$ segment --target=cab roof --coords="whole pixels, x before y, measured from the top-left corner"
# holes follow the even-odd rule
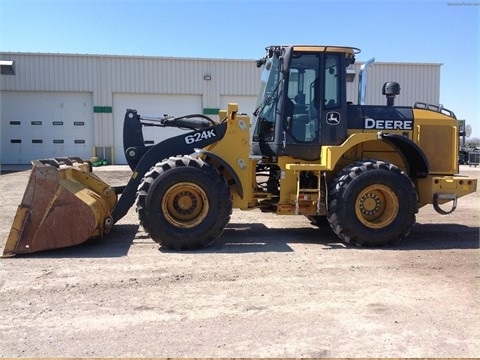
[[[350,54],[358,54],[361,50],[357,48],[353,47],[343,46],[321,45],[277,45],[267,46],[266,50],[270,49],[281,48],[293,48],[294,51],[315,52],[340,52]]]

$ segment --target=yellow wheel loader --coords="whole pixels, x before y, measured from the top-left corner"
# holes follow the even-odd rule
[[[151,238],[163,247],[180,250],[201,248],[218,239],[229,220],[233,208],[245,210],[255,209],[280,215],[302,215],[318,226],[330,226],[342,241],[359,246],[381,246],[401,240],[409,234],[419,208],[431,203],[440,214],[447,214],[455,210],[458,198],[476,191],[476,179],[458,175],[459,124],[453,112],[437,106],[417,102],[412,107],[395,106],[394,101],[401,89],[398,83],[386,82],[382,90],[388,101],[383,105],[364,105],[365,66],[360,74],[359,99],[357,105],[346,101],[346,68],[354,62],[359,50],[349,46],[267,46],[265,55],[256,64],[264,69],[253,124],[247,115],[239,114],[237,104],[229,104],[216,121],[204,115],[148,117],[127,109],[124,121],[124,151],[133,175],[125,187],[111,187],[93,174],[90,163],[74,158],[34,161],[30,179],[22,202],[18,209],[3,255],[20,254],[75,245],[108,233],[135,203],[140,223]],[[150,146],[145,144],[141,127],[152,126],[186,128],[192,130]]]

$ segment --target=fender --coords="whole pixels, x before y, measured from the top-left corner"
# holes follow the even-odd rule
[[[404,136],[397,134],[385,134],[381,134],[383,140],[389,142],[393,146],[399,150],[405,157],[410,168],[410,177],[425,178],[429,175],[429,169],[430,169],[428,160],[421,148],[415,143],[408,138]]]
[[[232,167],[218,155],[206,150],[202,149],[195,149],[196,153],[204,155],[208,158],[212,158],[213,159],[220,164],[220,167],[223,167],[232,178],[235,185],[240,198],[243,199],[244,194],[243,193],[243,188],[240,180],[238,176]]]
[[[305,168],[312,170],[329,171],[334,169],[342,157],[347,151],[355,146],[367,141],[379,140],[388,142],[393,147],[398,150],[398,153],[402,154],[406,163],[409,167],[409,172],[411,177],[424,178],[428,177],[430,168],[429,163],[424,153],[419,146],[406,137],[398,134],[387,134],[380,132],[376,133],[359,133],[350,135],[348,139],[342,144],[338,146],[321,146],[321,162],[316,165],[309,164],[289,163],[285,165],[288,170],[299,170]]]

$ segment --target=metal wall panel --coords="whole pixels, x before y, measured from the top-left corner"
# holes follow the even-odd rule
[[[220,106],[220,96],[257,96],[260,71],[252,60],[238,60],[136,57],[88,55],[40,54],[14,53],[0,53],[2,59],[15,61],[15,76],[2,76],[1,90],[22,91],[48,91],[93,92],[95,105],[100,106],[112,106],[113,93],[125,93],[183,95],[202,94],[207,107]],[[367,103],[372,104],[384,103],[381,88],[385,81],[395,81],[400,83],[402,90],[397,100],[399,105],[411,105],[415,100],[438,104],[440,83],[440,64],[394,63],[374,63],[368,71]],[[355,102],[357,98],[358,76],[362,62],[353,65],[356,74],[354,82],[348,84],[348,100]],[[209,75],[211,80],[204,80],[204,75]]]
[[[254,60],[209,59],[96,55],[14,53],[2,52],[0,56],[1,60],[14,60],[15,75],[1,75],[0,90],[6,91],[67,92],[89,92],[93,97],[94,147],[114,147],[114,116],[113,111],[115,94],[134,94],[179,96],[192,95],[201,97],[203,110],[206,114],[213,114],[224,105],[224,99],[230,99],[246,97],[257,97],[261,69],[257,68]],[[384,63],[374,63],[368,71],[368,78],[366,104],[386,104],[386,99],[381,93],[384,82],[395,81],[400,83],[401,93],[396,100],[396,105],[412,106],[415,100],[438,105],[440,84],[440,64]],[[348,100],[357,103],[358,75],[362,62],[353,65],[356,75],[353,82],[347,85]],[[183,109],[174,112],[180,114]]]
[[[204,99],[208,104],[218,104],[221,95],[238,95],[255,96],[258,88],[260,69],[257,69],[253,60],[240,60],[140,57],[88,55],[7,53],[0,53],[0,57],[5,60],[14,60],[16,73],[14,76],[2,76],[1,90],[30,91],[67,91],[71,92],[86,91],[93,92],[95,104],[101,106],[112,105],[113,93],[128,93],[181,95],[204,94],[206,89],[215,88],[215,92],[207,91],[207,95],[213,97]],[[209,80],[204,79],[205,75],[211,76]]]
[[[94,85],[94,62],[92,58],[85,56],[51,55],[29,54],[0,54],[1,59],[9,58],[15,61],[15,75],[9,76],[2,76],[1,87],[2,90],[24,91],[56,91],[79,92],[92,92]]]
[[[366,104],[374,105],[381,104],[386,104],[386,99],[382,92],[383,83],[390,81],[399,82],[401,89],[400,95],[395,98],[395,104],[400,106],[411,106],[417,101],[428,103],[435,105],[439,105],[440,93],[440,72],[441,64],[396,63],[373,63],[373,65],[367,69],[367,79]],[[358,81],[360,69],[362,62],[354,65],[356,75],[354,81],[347,86],[348,101],[357,103],[358,95]]]

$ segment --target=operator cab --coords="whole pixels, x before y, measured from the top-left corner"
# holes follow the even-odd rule
[[[257,67],[264,66],[261,78],[261,84],[255,112],[256,120],[252,141],[252,154],[266,156],[289,156],[306,160],[315,160],[320,158],[320,145],[338,145],[346,139],[347,131],[346,68],[355,62],[355,56],[360,50],[348,47],[320,46],[271,46],[266,48],[267,56],[257,61]]]

